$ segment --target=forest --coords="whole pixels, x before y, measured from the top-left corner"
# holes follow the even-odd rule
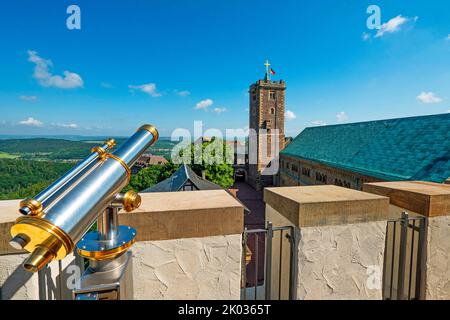
[[[15,159],[0,159],[0,199],[19,199],[35,195],[36,194],[72,167],[75,164],[73,163],[42,161],[34,161]]]

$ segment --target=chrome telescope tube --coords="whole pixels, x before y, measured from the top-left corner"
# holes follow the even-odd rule
[[[33,198],[27,199],[21,202],[21,207],[19,208],[19,212],[25,215],[34,214],[38,214],[42,211],[63,191],[65,186],[72,181],[80,177],[86,169],[94,163],[98,159],[103,156],[108,149],[112,149],[116,143],[114,139],[105,140],[104,145],[92,149],[92,154],[87,158],[76,165],[65,174]]]
[[[12,241],[31,253],[24,264],[25,269],[35,272],[54,259],[61,259],[74,250],[74,245],[81,239],[95,221],[114,200],[117,195],[129,181],[131,174],[130,169],[135,162],[145,151],[149,147],[157,141],[158,135],[156,128],[150,125],[144,125],[113,153],[106,153],[95,162],[85,166],[78,178],[73,178],[63,185],[63,189],[53,201],[49,202],[40,214],[20,217],[11,228]]]

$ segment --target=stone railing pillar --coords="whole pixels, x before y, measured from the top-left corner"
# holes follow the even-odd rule
[[[364,191],[380,195],[386,196],[390,198],[390,216],[394,218],[399,216],[402,212],[406,211],[411,215],[416,215],[425,216],[427,220],[425,232],[425,241],[421,264],[422,273],[420,298],[425,299],[450,299],[450,185],[418,181],[404,181],[398,182],[367,183],[363,186]]]
[[[382,299],[382,274],[386,227],[389,202],[388,198],[354,190],[333,186],[306,186],[304,187],[291,187],[265,188],[264,199],[266,203],[266,220],[272,222],[274,226],[294,226],[299,234],[297,275],[295,280],[296,286],[297,299],[305,300],[318,299]],[[274,274],[272,274],[272,288],[276,286],[273,281]],[[280,254],[273,251],[273,255]],[[283,275],[286,270],[281,270]]]

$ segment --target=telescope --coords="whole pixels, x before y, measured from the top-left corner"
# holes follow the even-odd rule
[[[135,241],[136,230],[127,226],[119,226],[117,214],[121,208],[128,212],[139,207],[141,200],[139,195],[132,190],[123,194],[119,192],[129,183],[131,175],[131,167],[146,150],[158,140],[158,132],[153,125],[143,125],[115,151],[111,152],[116,142],[112,139],[105,141],[103,145],[92,148],[91,155],[79,163],[51,185],[33,198],[26,199],[20,203],[19,211],[23,216],[19,217],[11,228],[11,236],[10,245],[17,249],[23,249],[31,253],[22,264],[27,271],[36,272],[53,260],[61,260],[76,249],[80,256],[89,259],[90,265],[81,279],[85,283],[84,287],[104,285],[99,277],[91,277],[95,274],[106,274],[121,265],[128,268],[130,256],[125,254]],[[96,220],[99,230],[87,232]],[[78,288],[78,297],[93,295],[84,295],[83,288]]]

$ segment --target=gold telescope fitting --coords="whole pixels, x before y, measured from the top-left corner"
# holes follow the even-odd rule
[[[42,203],[34,199],[30,198],[23,200],[20,203],[20,207],[28,207],[26,208],[30,209],[31,215],[38,215],[42,213],[43,212],[43,208]]]
[[[93,147],[91,150],[92,153],[98,153],[98,156],[100,160],[102,160],[106,158],[106,150],[99,146],[95,146],[97,147]]]
[[[120,255],[126,251],[135,243],[135,239],[132,239],[132,240],[126,243],[121,246],[109,250],[93,251],[84,250],[79,248],[77,249],[77,253],[82,257],[92,260],[100,260],[98,261],[115,258]]]
[[[26,270],[32,272],[36,272],[42,268],[56,257],[58,251],[61,244],[58,240],[59,239],[52,237],[47,238],[42,244],[37,245],[33,251],[24,262],[23,265]]]
[[[128,176],[127,178],[129,182],[131,178],[131,171],[128,165],[119,157],[111,153],[106,153],[105,157],[107,158],[111,158],[115,160],[121,164],[126,171]]]
[[[123,197],[123,207],[126,212],[130,212],[138,208],[141,204],[141,196],[137,193],[134,191],[130,190],[125,193]]]
[[[61,260],[68,254],[72,252],[74,248],[74,244],[71,238],[63,231],[58,227],[43,218],[31,216],[24,216],[17,219],[15,224],[11,228],[11,235],[18,246],[21,245],[23,249],[31,253],[24,266],[28,270],[33,272],[37,271],[50,261],[54,259]]]
[[[146,124],[142,126],[136,131],[145,130],[149,131],[152,134],[154,138],[152,144],[153,146],[156,143],[159,138],[159,134],[155,126],[148,124]]]
[[[111,149],[115,147],[116,146],[116,142],[115,139],[111,138],[109,139],[108,139],[103,143],[106,144],[107,144],[109,149]]]

